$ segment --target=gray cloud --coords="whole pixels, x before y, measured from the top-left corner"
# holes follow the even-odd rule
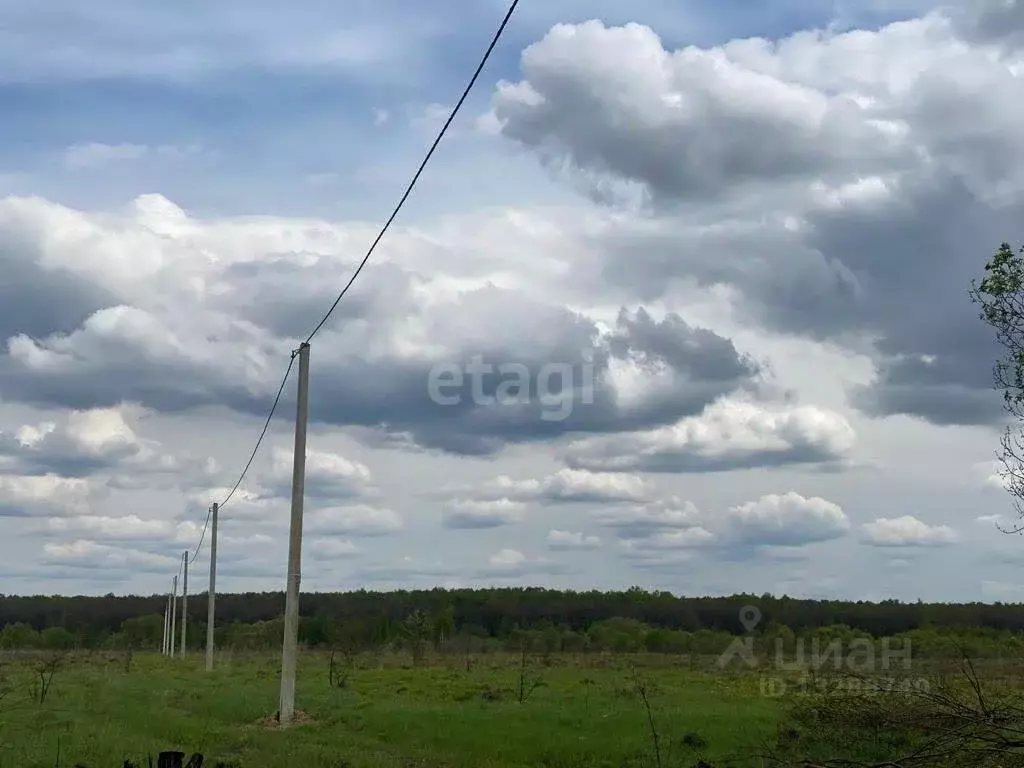
[[[379,426],[408,436],[414,443],[458,453],[481,455],[493,453],[510,443],[552,439],[576,432],[619,432],[699,412],[722,393],[754,385],[760,373],[758,365],[740,355],[731,342],[709,331],[691,327],[674,315],[656,324],[642,308],[634,315],[622,312],[615,333],[603,340],[592,322],[565,310],[543,306],[506,291],[487,289],[466,296],[452,312],[478,318],[487,309],[492,327],[499,316],[509,323],[488,340],[481,340],[429,365],[379,362],[375,364],[354,360],[320,371],[320,386],[337,396],[310,410],[322,422]],[[660,362],[671,378],[671,384],[637,403],[623,404],[611,370],[615,361],[647,367]],[[472,375],[460,377],[442,393],[451,400],[443,405],[433,400],[426,384],[439,365]],[[531,389],[517,401],[495,402],[503,391],[517,398],[521,392],[502,389],[519,376],[513,370],[502,372],[501,366],[516,366]],[[538,390],[545,375],[554,366],[562,372],[546,381],[547,394],[565,399],[545,404]],[[474,359],[491,369],[472,379]]]
[[[551,529],[547,537],[547,547],[553,551],[583,551],[599,549],[603,544],[599,537],[578,532]]]
[[[724,533],[733,542],[740,545],[776,547],[797,547],[844,537],[851,527],[850,522],[840,506],[819,497],[806,498],[794,492],[779,495],[771,494],[754,501],[730,508],[725,516]]]
[[[880,518],[862,526],[862,542],[874,547],[902,547],[943,546],[956,543],[959,537],[955,530],[945,525],[930,525],[913,516],[905,515],[897,518]]]
[[[55,475],[68,478],[85,478],[100,474],[109,487],[127,489],[135,487],[150,488],[156,484],[177,485],[203,481],[210,469],[208,461],[191,455],[176,455],[166,452],[158,442],[140,438],[132,427],[139,410],[130,406],[77,411],[59,415],[58,420],[24,425],[15,430],[0,432],[0,459],[11,471],[27,475]]]
[[[839,414],[809,406],[762,407],[750,402],[720,401],[707,409],[703,414],[654,430],[607,437],[588,438],[571,443],[563,453],[569,467],[597,471],[680,473],[716,472],[761,467],[807,464],[830,468],[841,468],[854,444],[855,434],[848,422]]]
[[[379,490],[373,483],[370,469],[362,463],[349,460],[339,455],[307,448],[305,458],[304,494],[314,501],[351,501],[379,496]],[[275,448],[272,452],[272,465],[266,490],[271,496],[290,499],[293,474],[293,451]]]
[[[403,518],[397,513],[390,509],[365,505],[322,507],[314,510],[309,514],[306,526],[310,532],[322,536],[341,535],[371,537],[391,535],[401,530],[404,526]]]
[[[175,527],[171,521],[160,519],[146,519],[134,514],[118,517],[110,517],[94,515],[84,515],[76,517],[54,517],[46,521],[46,532],[61,535],[72,534],[103,543],[118,541],[151,542],[158,541],[163,542],[174,537]]]
[[[677,497],[655,499],[648,503],[627,508],[599,510],[593,513],[594,520],[597,524],[613,529],[621,539],[642,539],[665,532],[691,529],[701,526],[702,514],[692,502],[685,501]]]
[[[475,571],[473,575],[477,578],[497,580],[515,580],[532,575],[555,575],[567,573],[570,569],[564,564],[539,557],[530,556],[512,548],[506,548],[490,556],[486,566]]]
[[[965,49],[962,30],[938,13],[902,25],[836,35],[797,35],[779,42],[735,41],[714,49],[665,50],[656,35],[642,27],[606,28],[597,22],[557,28],[523,54],[523,81],[499,87],[493,107],[507,137],[587,172],[642,184],[655,215],[613,227],[595,240],[607,290],[655,300],[686,280],[736,289],[735,309],[747,322],[842,344],[870,353],[879,367],[876,382],[851,394],[854,404],[874,416],[908,412],[939,424],[993,423],[1000,419],[1000,399],[991,392],[990,370],[998,351],[965,295],[992,248],[1013,232],[1024,210],[1024,146],[1019,131],[1022,84],[1009,68],[1013,58],[994,58],[981,36]],[[978,29],[1016,29],[1020,6],[986,5],[973,12]],[[750,185],[771,187],[770,198]]]
[[[644,502],[651,499],[654,490],[646,480],[638,475],[594,472],[564,468],[543,478],[518,480],[503,475],[491,481],[478,485],[449,487],[440,491],[436,495],[454,504],[496,502],[515,505],[530,503],[544,505],[567,504],[611,504]]]
[[[377,564],[360,567],[353,572],[352,578],[361,583],[396,584],[405,584],[423,580],[435,583],[439,580],[454,579],[465,575],[463,569],[438,563],[433,565],[419,565],[410,560],[399,564]]]
[[[443,517],[443,524],[445,528],[469,530],[496,528],[520,521],[525,507],[523,503],[510,500],[506,498],[492,499],[456,499],[450,501]]]
[[[315,538],[310,541],[308,549],[314,559],[329,562],[348,559],[360,556],[362,553],[360,549],[350,541],[336,538]]]
[[[870,154],[879,170],[900,159],[902,149],[882,127],[872,124],[865,109],[845,94],[831,97],[800,83],[787,83],[729,61],[714,52],[693,48],[667,53],[654,31],[640,25],[607,28],[597,20],[576,25],[557,25],[543,40],[527,49],[522,57],[523,82],[499,86],[494,107],[504,135],[527,146],[540,149],[549,159],[567,158],[576,168],[614,175],[643,184],[654,201],[706,198],[751,182],[775,184],[844,168]]]
[[[77,540],[66,544],[47,543],[43,549],[44,553],[43,562],[64,567],[87,570],[122,569],[130,569],[135,572],[139,571],[158,573],[173,572],[180,562],[180,558],[129,548],[106,545],[87,540]]]
[[[949,10],[959,32],[969,40],[984,42],[998,42],[1012,48],[1019,47],[1024,43],[1024,4],[1019,0],[968,0],[960,5],[950,5]]]
[[[417,204],[391,232],[314,343],[306,525],[311,589],[554,583],[582,590],[636,584],[675,592],[828,591],[830,595],[972,600],[991,586],[969,579],[992,524],[972,524],[963,547],[916,546],[907,524],[889,525],[890,548],[855,545],[846,513],[867,545],[861,509],[886,509],[896,497],[928,511],[926,536],[967,509],[1003,513],[1005,498],[972,469],[995,447],[985,431],[866,419],[842,406],[843,387],[868,381],[867,355],[877,367],[876,381],[849,394],[864,414],[918,413],[938,423],[990,422],[1001,414],[987,382],[994,351],[964,292],[993,246],[1016,230],[1024,175],[1012,18],[966,31],[935,13],[892,28],[807,32],[782,40],[737,39],[716,49],[672,52],[646,32],[589,28],[535,45],[525,77],[546,102],[499,103],[506,150],[493,116],[460,130],[456,165],[434,165]],[[380,168],[361,142],[316,142],[322,127],[280,131],[243,108],[227,146],[200,121],[192,139],[216,150],[217,182],[241,194],[226,197],[180,168],[166,176],[148,162],[66,172],[62,149],[95,141],[157,147],[171,136],[109,135],[72,120],[53,144],[19,146],[17,174],[0,177],[0,187],[84,202],[91,214],[32,198],[0,200],[0,443],[0,508],[5,582],[23,592],[163,590],[182,550],[196,546],[208,506],[235,482],[293,350],[348,278],[375,231],[369,224],[255,216],[225,218],[216,208],[229,198],[234,210],[374,212],[373,198],[407,169],[399,150]],[[280,588],[284,576],[295,380],[293,375],[264,449],[222,516],[219,541],[225,589]],[[292,73],[258,82],[221,61],[161,55],[179,29],[127,30],[146,52],[96,44],[88,23],[74,25],[83,45],[70,55],[36,27],[6,77],[33,82],[129,72],[152,79],[175,77],[174,98],[206,100],[210,76],[232,92],[243,77],[246,103],[259,104]],[[431,400],[428,375],[440,365],[467,367],[476,359],[499,367],[481,380],[481,396],[496,395],[517,363],[534,391],[545,365],[573,371],[573,410],[563,421],[544,419],[559,403],[475,404],[468,375],[449,406]],[[638,9],[600,0],[595,18],[650,20],[667,44],[741,36],[725,13],[666,1]],[[83,441],[69,431],[64,410],[98,405],[121,409],[135,439]],[[287,68],[314,66],[325,49],[313,41],[313,52],[247,47],[249,60]],[[422,127],[392,118],[377,139],[420,147]],[[144,196],[117,211],[106,206],[153,184],[196,207],[188,214],[159,196]],[[237,167],[238,152],[255,143],[286,160],[266,168]],[[530,147],[569,187],[546,186],[519,150]],[[565,2],[531,11],[537,24],[581,16]],[[354,208],[337,199],[350,162],[362,181]],[[331,130],[369,130],[373,112],[366,104]],[[337,181],[288,195],[313,170]],[[768,27],[746,18],[743,29],[768,34],[785,26],[777,10]],[[904,578],[883,586],[891,556],[906,561]],[[866,483],[844,473],[865,459],[877,468]],[[824,20],[830,11],[796,0],[790,9]],[[149,419],[129,419],[125,399],[151,407]],[[381,102],[394,118],[424,111]],[[93,23],[111,15],[102,9],[72,16]],[[593,398],[580,383],[590,365],[594,372]],[[569,394],[555,377],[552,395]]]
[[[0,284],[0,338],[5,339],[19,333],[35,336],[58,332],[69,332],[80,325],[90,314],[116,301],[111,293],[85,276],[45,257],[42,239],[45,235],[45,221],[31,210],[31,204],[7,203],[0,206],[0,272],[4,277]]]
[[[697,413],[724,393],[757,387],[762,369],[726,339],[670,313],[659,321],[643,308],[621,311],[613,327],[604,332],[592,318],[514,290],[487,285],[451,293],[401,267],[387,263],[368,270],[368,280],[325,329],[312,350],[310,419],[316,423],[361,427],[404,436],[419,445],[458,453],[486,455],[513,443],[553,439],[574,432],[616,432],[652,426]],[[59,258],[100,261],[100,275],[132,296],[132,302],[100,309],[70,333],[11,336],[0,362],[6,397],[34,405],[86,409],[129,401],[169,414],[205,405],[222,404],[244,413],[263,414],[282,373],[301,310],[312,325],[311,307],[325,302],[346,262],[332,255],[314,255],[305,249],[278,251],[297,223],[197,223],[162,197],[139,198],[123,226],[139,228],[145,266],[128,275],[125,263],[105,261],[107,250],[92,252],[93,240],[65,242]],[[293,237],[332,254],[344,246],[345,235],[325,225],[323,229],[301,230]],[[616,376],[625,367],[664,383],[626,402]],[[444,366],[460,375],[440,402],[430,385]],[[267,261],[238,256],[261,234]],[[67,214],[56,206],[27,206],[29,213],[45,220]],[[120,247],[121,232],[110,228],[97,237],[111,249]],[[224,254],[220,270],[213,266],[204,247]],[[205,281],[208,293],[196,296],[195,280]],[[153,294],[150,281],[159,282],[165,290]],[[474,362],[490,368],[475,376]]]
[[[30,517],[71,516],[89,513],[93,504],[102,491],[83,478],[67,478],[50,473],[42,475],[26,475],[0,474],[0,517]]]
[[[660,563],[670,565],[685,560],[698,553],[713,553],[716,557],[730,560],[767,559],[791,559],[803,547],[845,537],[851,528],[850,522],[840,506],[819,497],[808,498],[794,492],[783,494],[768,494],[754,501],[736,505],[720,513],[704,513],[694,505],[674,497],[662,498],[648,504],[617,510],[598,511],[593,514],[595,523],[612,529],[620,540],[624,558],[651,566]]]

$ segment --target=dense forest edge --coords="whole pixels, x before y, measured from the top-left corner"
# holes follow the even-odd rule
[[[913,642],[916,657],[966,651],[979,656],[1012,654],[1024,648],[1024,606],[1017,604],[837,601],[741,594],[725,597],[684,597],[634,588],[621,592],[567,591],[538,588],[467,589],[376,592],[305,593],[301,597],[300,643],[308,647],[346,647],[356,651],[414,645],[443,650],[474,652],[528,648],[550,652],[621,651],[720,654],[737,635],[754,634],[772,648],[775,642],[790,648],[796,638],[849,641],[854,638],[900,638]],[[107,596],[0,596],[0,649],[110,648],[159,649],[167,596]],[[283,593],[217,594],[216,641],[218,648],[253,650],[278,646],[282,635]],[[188,596],[187,646],[198,649],[205,643],[207,602],[205,592]],[[753,625],[740,609],[754,605],[759,615]]]

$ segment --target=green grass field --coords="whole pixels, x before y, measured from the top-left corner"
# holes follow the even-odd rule
[[[220,761],[242,768],[280,766],[447,766],[454,767],[658,766],[652,730],[638,684],[645,688],[664,766],[695,766],[701,758],[713,765],[760,766],[760,760],[751,758],[777,730],[781,711],[778,700],[761,695],[757,676],[692,670],[682,657],[558,657],[530,661],[524,679],[527,699],[519,703],[521,659],[512,655],[484,655],[470,661],[458,656],[412,668],[402,658],[366,657],[350,667],[344,687],[330,685],[328,656],[308,653],[301,658],[296,705],[303,717],[285,730],[274,723],[279,683],[279,656],[220,657],[217,670],[207,674],[200,654],[178,661],[151,654],[136,654],[128,671],[121,654],[77,655],[56,672],[44,701],[39,704],[39,657],[8,657],[3,663],[3,697],[0,701],[0,767],[56,766],[121,767],[126,759],[140,760],[164,750],[204,753],[209,767]]]

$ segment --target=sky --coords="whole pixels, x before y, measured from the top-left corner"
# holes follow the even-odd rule
[[[1024,2],[745,2],[525,0],[413,194],[362,274],[311,344],[302,587],[305,591],[527,585],[575,589],[649,588],[687,595],[748,593],[834,599],[1017,602],[1024,596],[1024,542],[997,529],[1017,519],[993,461],[1005,420],[990,374],[1000,352],[967,292],[1000,242],[1024,240]],[[506,9],[498,0],[257,2],[0,3],[0,536],[0,588],[5,594],[147,594],[165,591],[186,550],[192,555],[191,592],[206,589],[209,539],[199,546],[210,503],[223,500],[241,474],[294,352],[351,276],[467,81]],[[285,579],[297,378],[294,366],[259,453],[220,516],[218,590],[282,590]]]

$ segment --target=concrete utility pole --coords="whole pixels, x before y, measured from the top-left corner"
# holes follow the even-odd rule
[[[181,621],[181,635],[179,656],[184,659],[186,652],[186,637],[187,619],[188,615],[187,611],[188,577],[189,552],[185,551],[183,555],[183,572],[184,576],[183,583]]]
[[[177,614],[177,593],[178,575],[173,576],[172,587],[171,612],[169,643],[169,655],[172,659],[175,654],[176,612]]]
[[[164,655],[169,655],[170,649],[171,625],[171,616],[172,596],[170,592],[168,592],[165,614],[165,630],[164,651]]]
[[[167,603],[165,603],[164,620],[162,642],[161,652],[163,655],[167,655],[167,639],[169,628],[169,604],[170,598],[168,593]]]
[[[293,720],[297,660],[301,558],[308,402],[309,356],[310,348],[308,343],[303,343],[298,350],[299,368],[295,438],[288,566],[286,588],[286,598],[279,711],[279,722],[284,726]]]
[[[209,582],[206,651],[206,671],[212,671],[214,663],[214,638],[215,616],[216,572],[217,544],[218,512],[218,503],[212,504],[211,519],[210,573]]]

